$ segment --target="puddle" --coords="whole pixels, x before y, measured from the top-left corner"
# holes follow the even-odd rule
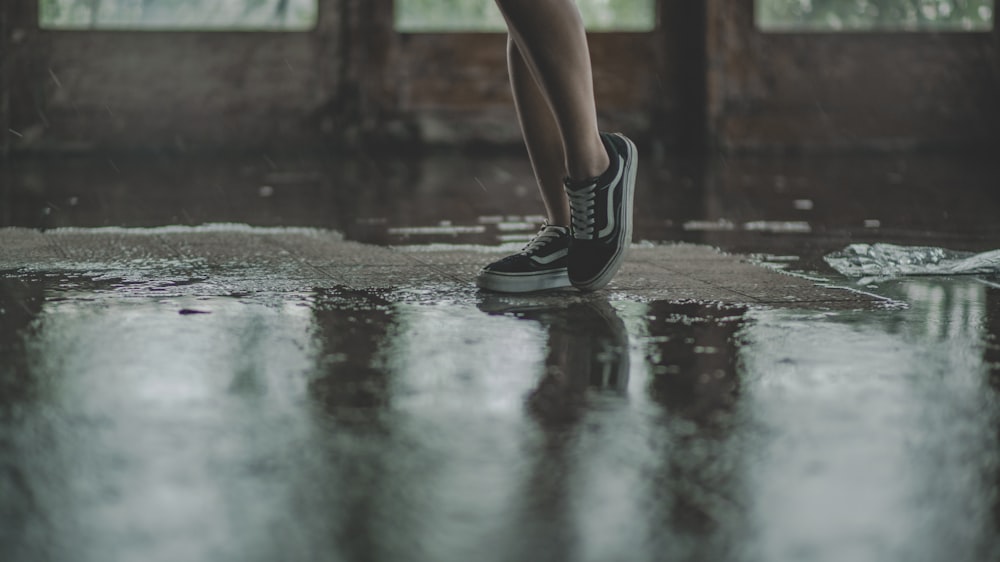
[[[986,252],[997,247],[997,160],[931,154],[776,157],[725,154],[703,160],[649,154],[637,184],[636,240],[693,242],[758,257],[775,269],[877,295],[888,305],[860,312],[728,307],[706,302],[645,300],[628,293],[502,297],[393,279],[394,290],[315,289],[316,269],[248,258],[219,269],[195,258],[151,261],[142,245],[121,244],[117,234],[212,238],[205,246],[173,248],[171,255],[196,256],[249,229],[308,237],[340,230],[349,241],[404,246],[407,259],[442,250],[481,250],[484,260],[522,245],[543,220],[530,166],[522,154],[333,157],[328,154],[233,158],[177,156],[13,160],[4,171],[0,224],[44,230],[122,225],[99,229],[121,262],[104,264],[86,249],[37,270],[0,273],[0,560],[402,560],[413,561],[521,560],[1000,561],[1000,280],[960,254],[906,255],[885,244]],[[828,261],[822,258],[859,241],[871,243]]]
[[[723,306],[700,302],[638,301],[599,295],[496,296],[474,292],[362,291],[338,288],[224,292],[231,286],[201,275],[166,275],[158,282],[110,275],[21,273],[0,278],[0,463],[12,484],[2,490],[2,559],[309,559],[318,551],[337,559],[469,560],[552,559],[567,560],[652,559],[759,560],[989,560],[1000,556],[1000,449],[995,429],[1000,421],[1000,290],[971,278],[904,278],[880,282],[878,294],[908,303],[898,310],[822,312]]]
[[[123,247],[120,263],[104,264],[87,253],[0,275],[0,473],[0,560],[286,560],[325,558],[351,560],[508,560],[975,561],[1000,559],[1000,279],[978,268],[972,254],[997,247],[995,165],[913,157],[903,176],[884,182],[885,158],[775,159],[736,156],[704,165],[669,159],[651,165],[637,186],[636,239],[695,242],[745,254],[786,272],[876,295],[888,305],[863,311],[774,309],[651,299],[628,293],[501,296],[393,278],[394,290],[317,289],[312,266],[252,258],[217,269],[196,258],[152,261],[142,249],[112,240],[127,229],[101,228],[113,248]],[[336,228],[352,241],[409,245],[394,250],[410,259],[443,250],[484,252],[483,261],[524,244],[543,221],[525,159],[454,156],[415,162],[340,162],[294,157],[242,169],[237,162],[128,162],[104,172],[106,162],[28,160],[12,167],[6,224],[43,229],[121,224],[152,238],[196,234],[212,241],[170,254],[195,256],[250,228],[307,238]],[[891,244],[969,249],[971,254],[897,252]],[[944,208],[939,186],[969,185]],[[860,239],[872,243],[827,260],[822,259]]]

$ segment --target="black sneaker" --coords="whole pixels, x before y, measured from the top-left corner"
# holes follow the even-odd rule
[[[601,133],[611,161],[610,167],[602,176],[582,181],[567,179],[565,183],[572,213],[572,226],[573,242],[568,265],[569,278],[574,287],[584,291],[597,290],[607,285],[620,267],[632,238],[632,214],[637,162],[637,148],[625,135]]]
[[[520,293],[562,288],[571,286],[567,271],[568,257],[571,240],[570,229],[561,226],[545,225],[519,253],[506,257],[483,268],[476,279],[477,285],[481,288],[504,293]]]

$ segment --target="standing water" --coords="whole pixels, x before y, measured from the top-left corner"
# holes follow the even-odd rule
[[[872,311],[817,311],[630,299],[627,295],[497,297],[470,291],[324,289],[226,294],[213,276],[179,278],[185,264],[171,264],[178,274],[161,283],[94,275],[8,272],[0,283],[0,441],[8,485],[3,488],[0,551],[4,560],[357,560],[610,560],[626,554],[629,560],[990,560],[1000,555],[1000,449],[995,428],[1000,420],[1000,289],[972,278],[885,280],[877,290],[897,304]]]

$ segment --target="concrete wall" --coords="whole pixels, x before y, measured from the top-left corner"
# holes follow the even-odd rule
[[[392,28],[392,0],[320,0],[318,28],[306,33],[59,31],[38,30],[36,0],[27,0],[0,7],[10,27],[4,35],[4,65],[11,67],[4,91],[11,96],[8,126],[17,133],[4,138],[7,146],[15,150],[81,150],[155,147],[200,148],[308,145],[317,142],[399,141],[519,143],[506,74],[503,34],[396,34]],[[698,82],[674,77],[677,41],[662,28],[650,34],[594,34],[592,47],[603,121],[642,134],[658,130],[678,131],[676,126],[662,127],[677,110],[678,85]],[[666,14],[682,3],[669,0]]]
[[[338,113],[342,110],[358,110],[355,92],[345,87],[352,76],[350,66],[363,49],[360,45],[346,56],[342,40],[346,26],[354,25],[367,5],[363,0],[323,0],[316,30],[306,33],[241,32],[203,32],[52,31],[38,29],[36,0],[3,3],[8,23],[4,53],[8,79],[4,91],[10,96],[8,127],[17,132],[6,139],[14,150],[75,150],[143,148],[147,147],[210,148],[307,144],[355,119]]]
[[[519,138],[506,79],[503,34],[398,34],[392,30],[392,0],[320,0],[318,26],[301,33],[62,31],[38,30],[36,0],[0,3],[0,124],[4,133],[1,148],[16,151],[87,151],[105,149],[296,148],[325,143],[357,144],[390,142],[517,143]],[[592,34],[591,41],[602,123],[676,147],[705,147],[707,141],[731,149],[882,148],[995,144],[1000,133],[1000,70],[998,33],[941,33],[767,34],[754,29],[752,1],[710,0],[659,0],[659,24],[654,32]]]
[[[708,50],[709,54],[709,129],[718,145],[740,148],[905,148],[931,146],[968,146],[995,145],[1000,137],[1000,70],[997,28],[991,33],[763,33],[755,29],[752,2],[709,0]]]

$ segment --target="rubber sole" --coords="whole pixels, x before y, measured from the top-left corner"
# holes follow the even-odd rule
[[[566,268],[542,273],[516,274],[489,272],[481,272],[476,279],[477,286],[483,289],[503,293],[524,293],[535,292],[572,287]]]

